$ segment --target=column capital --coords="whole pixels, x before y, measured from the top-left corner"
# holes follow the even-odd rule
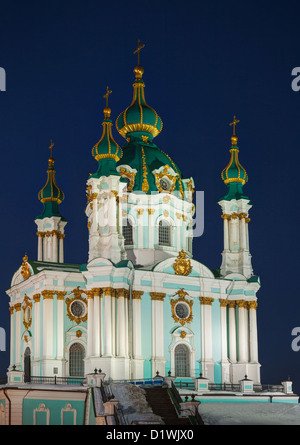
[[[236,303],[239,308],[247,308],[247,302],[244,300],[236,300]]]
[[[44,290],[46,291],[42,291],[41,293],[43,297],[44,301],[46,299],[53,299],[53,297],[56,292],[57,291]]]
[[[144,292],[143,291],[133,290],[132,293],[132,299],[136,299],[140,300]]]
[[[90,298],[94,298],[96,296],[100,297],[101,299],[103,295],[103,289],[101,288],[93,288],[89,291],[86,291],[87,297]]]
[[[67,292],[63,291],[56,291],[57,299],[58,300],[64,300],[64,296],[65,296]]]
[[[228,300],[228,307],[231,308],[235,308],[236,306],[236,301],[234,300]]]
[[[163,301],[166,295],[166,293],[154,292],[150,292],[151,299],[154,301]]]
[[[45,233],[43,232],[38,231],[36,234],[38,237],[44,237],[45,235]]]
[[[199,297],[201,305],[212,305],[212,304],[214,300],[214,298],[210,297],[201,297],[203,296]]]
[[[219,301],[220,303],[220,307],[227,307],[227,306],[229,302],[229,300],[225,299],[221,299],[220,297]]]
[[[248,309],[257,309],[257,305],[258,305],[257,301],[248,301],[247,304]]]
[[[223,220],[230,220],[231,219],[231,215],[227,214],[222,214],[221,217]]]
[[[14,306],[10,306],[9,309],[11,315],[13,315],[14,311]]]
[[[40,294],[34,294],[32,298],[33,298],[34,302],[36,303],[40,302]]]
[[[103,290],[104,295],[109,296],[110,296],[114,297],[115,295],[115,290],[111,287],[105,287],[101,290]]]
[[[14,305],[14,308],[16,311],[17,312],[21,310],[21,303],[18,303]]]

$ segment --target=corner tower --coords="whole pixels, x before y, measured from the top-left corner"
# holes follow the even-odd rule
[[[63,241],[65,236],[64,231],[67,221],[60,213],[59,206],[64,199],[64,193],[57,185],[55,179],[54,159],[52,155],[52,151],[54,144],[51,139],[50,149],[51,153],[48,161],[47,180],[45,185],[38,194],[38,198],[43,204],[43,210],[41,214],[35,218],[35,223],[37,224],[38,248],[38,261],[58,262],[63,263],[64,261],[64,250]]]
[[[227,194],[222,198],[218,202],[222,209],[222,218],[224,222],[224,248],[222,254],[221,276],[226,276],[231,273],[238,273],[247,278],[251,277],[253,273],[251,262],[251,255],[249,249],[249,242],[248,223],[250,222],[249,211],[252,206],[248,197],[244,195],[243,187],[248,180],[248,176],[245,170],[240,163],[238,156],[239,150],[237,145],[236,126],[239,121],[234,115],[233,122],[229,124],[233,127],[233,134],[231,138],[231,146],[230,151],[231,155],[229,163],[226,168],[222,171],[221,176],[224,182],[227,186]]]

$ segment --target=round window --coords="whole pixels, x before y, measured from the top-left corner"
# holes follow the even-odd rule
[[[184,303],[177,303],[175,307],[175,312],[178,318],[183,319],[184,319],[188,318],[190,310],[188,305]]]
[[[162,190],[166,190],[166,191],[170,189],[170,185],[168,181],[166,179],[162,178],[161,180],[160,178],[160,186]]]
[[[85,313],[85,304],[78,300],[74,300],[76,301],[73,301],[70,308],[71,312],[74,317],[83,317]]]

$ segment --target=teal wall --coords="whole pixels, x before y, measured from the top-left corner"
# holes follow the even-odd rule
[[[50,410],[50,416],[49,425],[61,425],[61,410],[65,407],[67,403],[71,403],[72,409],[76,409],[76,425],[83,425],[84,421],[85,402],[83,401],[58,400],[32,399],[23,399],[23,412],[22,425],[34,425],[34,410],[39,408],[40,404],[43,403],[45,404],[46,408]],[[64,412],[63,423],[65,425],[72,425],[74,420],[73,412]],[[37,424],[45,424],[46,420],[46,416],[44,412],[39,412],[41,413],[37,413],[36,420]]]

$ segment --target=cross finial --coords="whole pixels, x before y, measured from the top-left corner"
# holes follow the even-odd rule
[[[110,90],[109,89],[108,85],[106,88],[106,94],[102,97],[106,99],[106,108],[108,108],[108,101],[109,95],[113,92]]]
[[[234,136],[236,135],[235,130],[235,128],[238,122],[239,124],[240,120],[238,120],[237,121],[236,116],[233,117],[233,122],[232,122],[228,125],[233,126],[233,136]]]
[[[49,149],[50,149],[51,156],[49,157],[52,158],[52,149],[55,144],[53,142],[51,138]]]
[[[143,43],[141,46],[140,41],[141,40],[138,40],[138,44],[137,49],[132,53],[134,54],[138,54],[138,66],[140,63],[140,52],[145,46]]]

